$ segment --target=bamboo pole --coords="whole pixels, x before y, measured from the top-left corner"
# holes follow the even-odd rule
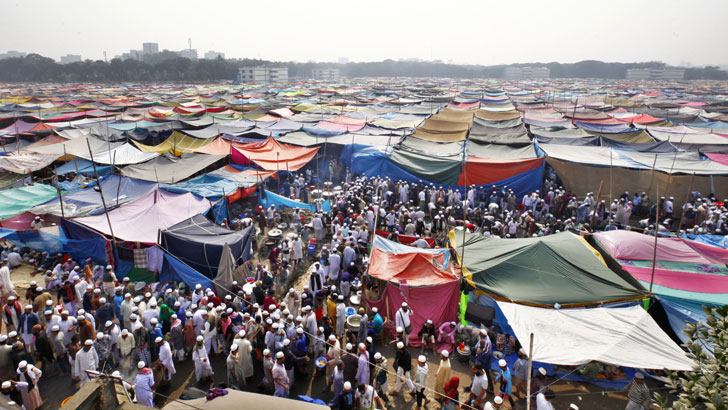
[[[533,346],[534,334],[530,332],[528,363],[527,386],[527,391],[525,392],[526,402],[526,410],[530,410],[531,406],[531,397],[530,397],[532,377],[532,368]]]
[[[682,226],[683,216],[685,212],[685,207],[688,203],[692,188],[695,176],[695,172],[693,172],[689,186],[688,190],[686,194],[685,200],[683,204],[683,210],[678,227],[677,233],[677,237],[680,237],[680,233]]]
[[[655,236],[653,253],[651,275],[649,291],[651,295],[652,292],[656,265],[656,258],[658,242],[659,222],[660,203],[659,196],[659,183],[657,186],[657,194],[658,198],[657,201],[655,226],[654,236]]]
[[[597,209],[598,208],[603,185],[603,179],[600,183],[600,185],[597,197],[596,197],[594,209],[593,208],[589,226],[589,231],[591,232],[592,230],[595,217]]]
[[[54,171],[56,180],[56,186],[57,194],[59,198],[61,209],[62,218],[65,219],[65,214],[63,201],[60,187],[59,186],[59,179],[57,171],[57,167],[54,167]]]
[[[98,173],[95,162],[94,162],[89,140],[87,138],[87,146],[89,151],[90,157],[96,178],[98,187],[105,213],[110,232],[112,244],[115,248],[115,237],[113,231],[113,229],[107,207]]]

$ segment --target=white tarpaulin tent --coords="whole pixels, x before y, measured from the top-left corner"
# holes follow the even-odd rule
[[[546,363],[564,365],[578,365],[594,361],[635,368],[682,370],[693,370],[693,363],[686,355],[682,349],[666,335],[644,309],[637,305],[629,307],[603,307],[587,309],[568,309],[560,310],[533,307],[498,301],[498,305],[503,312],[518,339],[524,344],[524,349],[528,350],[529,333],[534,333],[533,360]]]

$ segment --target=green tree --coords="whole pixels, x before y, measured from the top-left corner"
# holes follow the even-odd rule
[[[728,408],[728,305],[717,308],[704,307],[707,316],[706,323],[688,324],[683,332],[690,338],[684,345],[688,351],[688,355],[695,363],[696,371],[683,373],[673,372],[667,373],[670,381],[667,385],[670,389],[671,397],[663,396],[658,393],[654,393],[655,401],[664,409],[668,408],[680,410],[699,409],[724,410]]]

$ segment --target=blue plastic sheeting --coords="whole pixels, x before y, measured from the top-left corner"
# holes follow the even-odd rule
[[[58,175],[65,175],[73,172],[85,175],[94,175],[95,173],[93,165],[90,161],[80,158],[75,159],[67,162],[57,168]],[[96,165],[96,171],[101,176],[106,175],[110,173],[112,168],[111,166],[104,166]]]
[[[96,238],[81,240],[76,240],[54,235],[39,231],[15,231],[4,228],[0,228],[0,237],[19,247],[27,247],[34,250],[51,254],[62,253],[68,253],[74,260],[83,261],[88,258],[93,259],[96,263],[107,264],[106,257],[105,242],[103,238]]]
[[[723,130],[728,129],[728,123],[720,121],[710,121],[712,122],[700,123],[687,123],[683,124],[686,125],[690,127],[694,127],[712,129],[716,129]],[[721,130],[719,133],[723,133]]]
[[[310,127],[303,127],[302,130],[309,134],[314,136],[325,137],[330,137],[342,135],[347,134],[347,131],[337,131],[323,128],[316,126],[312,126]]]
[[[198,196],[210,199],[222,197],[224,195],[230,195],[236,192],[240,186],[245,187],[255,185],[253,184],[244,185],[238,182],[229,180],[215,175],[204,174],[187,181],[164,187],[164,189],[171,192],[180,193],[190,192]]]
[[[316,206],[311,204],[307,204],[294,200],[275,194],[271,191],[265,190],[265,195],[261,195],[259,200],[262,205],[267,208],[271,205],[274,205],[278,208],[289,208],[304,209],[316,212]],[[322,203],[322,210],[327,213],[331,211],[330,202],[327,200]]]
[[[211,280],[168,253],[164,252],[164,260],[162,270],[160,273],[159,278],[160,282],[174,281],[186,283],[190,289],[194,289],[197,284],[201,284],[203,288],[207,288],[214,289],[213,284]]]
[[[669,322],[672,329],[682,342],[686,343],[689,338],[683,331],[688,323],[694,323],[701,322],[705,323],[706,319],[706,315],[702,308],[702,304],[683,299],[664,296],[660,296],[659,299],[667,316]]]
[[[617,133],[622,133],[635,131],[635,129],[626,124],[598,124],[576,121],[575,124],[580,128],[587,131],[610,134]]]
[[[689,240],[705,244],[719,247],[724,248],[728,248],[728,236],[716,235],[699,235],[683,234],[682,237]]]

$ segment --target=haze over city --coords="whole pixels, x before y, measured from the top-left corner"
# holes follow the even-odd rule
[[[36,53],[57,59],[66,54],[80,54],[83,59],[103,59],[105,50],[109,59],[140,46],[144,42],[157,42],[160,49],[179,50],[188,48],[189,38],[201,57],[209,50],[223,52],[229,58],[258,58],[277,61],[338,61],[342,56],[351,61],[372,61],[414,58],[466,64],[500,64],[555,61],[570,62],[591,59],[622,62],[663,61],[671,65],[722,65],[728,63],[728,58],[715,47],[715,41],[723,37],[723,19],[728,13],[728,2],[716,0],[699,1],[697,5],[702,11],[697,19],[675,11],[686,7],[686,3],[675,0],[660,1],[558,2],[528,1],[507,3],[501,2],[463,1],[445,7],[440,1],[359,2],[324,0],[312,3],[284,0],[276,3],[275,13],[271,13],[270,4],[263,2],[218,1],[213,10],[198,2],[102,2],[84,0],[68,3],[49,0],[30,0],[4,4],[4,14],[13,16],[0,27],[0,34],[6,41],[0,52],[11,50]]]

